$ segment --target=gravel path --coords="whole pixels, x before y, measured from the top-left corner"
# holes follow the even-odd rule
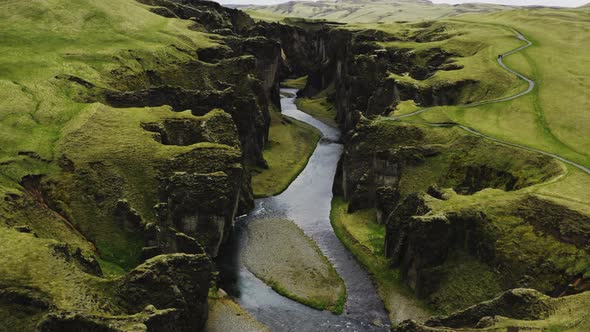
[[[518,39],[525,42],[525,44],[513,50],[499,56],[497,60],[500,66],[509,72],[526,81],[529,84],[526,90],[511,96],[501,98],[478,102],[466,105],[461,105],[458,107],[469,108],[484,105],[503,102],[513,100],[528,94],[532,92],[535,86],[535,82],[531,79],[516,71],[507,66],[503,61],[505,57],[509,56],[529,47],[534,44],[521,33],[513,29],[511,29],[515,34]],[[582,165],[555,154],[526,146],[498,139],[484,134],[466,126],[455,123],[447,123],[443,124],[435,123],[428,123],[428,125],[440,127],[457,127],[472,134],[501,144],[529,151],[545,155],[554,158],[579,169],[590,175],[590,169]],[[429,111],[435,107],[429,107],[414,112],[399,116],[386,117],[385,119],[393,120],[397,120],[417,115]]]

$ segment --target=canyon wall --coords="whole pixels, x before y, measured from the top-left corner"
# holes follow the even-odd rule
[[[221,245],[227,240],[237,215],[248,212],[254,203],[250,179],[250,167],[266,166],[262,151],[268,139],[270,113],[280,110],[279,82],[281,66],[281,49],[278,42],[250,32],[256,23],[241,11],[223,7],[214,2],[195,0],[143,0],[147,10],[164,17],[190,20],[189,29],[210,35],[210,46],[191,49],[184,45],[159,45],[151,51],[121,50],[113,61],[115,66],[94,66],[95,75],[62,74],[52,78],[52,83],[87,110],[80,120],[64,129],[57,143],[55,160],[45,160],[33,152],[23,152],[23,158],[30,158],[59,170],[50,176],[34,174],[20,178],[20,190],[5,196],[2,205],[2,252],[17,251],[22,265],[35,272],[31,275],[17,273],[10,284],[0,284],[0,318],[7,324],[16,324],[24,330],[59,331],[95,330],[100,331],[196,331],[203,326],[207,318],[207,299],[214,275],[211,259],[217,256]],[[17,270],[6,264],[0,274],[8,278]],[[35,253],[28,256],[23,247]]]
[[[349,212],[369,208],[376,209],[378,222],[386,226],[385,252],[392,266],[399,268],[406,283],[416,294],[440,310],[448,311],[491,298],[499,291],[517,287],[530,287],[552,295],[568,294],[584,291],[583,282],[578,282],[583,274],[584,257],[588,255],[584,242],[588,240],[588,233],[579,228],[590,220],[588,216],[526,192],[527,188],[559,176],[563,171],[556,161],[546,157],[497,145],[469,135],[450,124],[434,127],[397,122],[378,117],[390,115],[401,101],[412,100],[420,107],[467,104],[475,99],[473,93],[481,82],[471,79],[439,82],[433,85],[419,85],[400,78],[403,74],[415,81],[422,81],[441,71],[453,71],[463,68],[453,60],[460,56],[436,47],[416,51],[400,48],[379,46],[402,37],[375,30],[355,30],[327,22],[294,20],[289,25],[265,24],[262,34],[281,42],[283,48],[284,74],[296,77],[308,75],[307,84],[298,94],[302,97],[312,97],[321,92],[327,94],[336,111],[335,117],[343,131],[345,149],[334,184],[334,194],[342,196],[349,202]],[[450,198],[461,196],[469,197],[490,189],[507,193],[496,203],[483,200],[481,204],[454,204]],[[418,33],[417,42],[450,38],[440,29],[428,29],[427,23],[425,33]],[[462,288],[460,292],[477,294],[446,306],[446,295]],[[580,229],[571,237],[581,239],[577,243],[556,234],[555,229]],[[562,261],[559,257],[567,252],[581,258],[575,263]],[[508,244],[522,236],[530,237],[531,241],[515,247]],[[549,246],[559,253],[541,263],[542,257],[549,255]],[[558,220],[541,211],[552,211],[565,217]],[[541,225],[553,225],[553,231],[543,230]],[[474,267],[464,271],[461,266]],[[545,249],[535,244],[543,242]],[[484,279],[489,285],[480,285]],[[466,272],[470,275],[455,275]]]

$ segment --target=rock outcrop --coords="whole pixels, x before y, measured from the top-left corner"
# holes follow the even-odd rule
[[[425,298],[436,291],[439,287],[444,274],[436,272],[436,267],[443,265],[453,250],[463,250],[485,262],[489,262],[494,259],[494,242],[490,223],[484,214],[476,212],[470,213],[452,213],[432,215],[431,210],[423,198],[416,194],[412,194],[403,201],[391,214],[387,223],[385,250],[386,255],[391,261],[392,265],[400,268],[406,282],[418,297]]]
[[[282,74],[293,77],[308,76],[306,87],[299,92],[300,96],[311,97],[329,88],[334,91],[328,98],[335,106],[338,121],[345,131],[353,129],[361,117],[361,112],[365,116],[384,115],[390,113],[401,100],[413,100],[421,106],[451,105],[461,101],[463,91],[477,84],[475,80],[465,80],[442,82],[430,86],[420,86],[391,76],[391,74],[410,72],[413,79],[424,80],[438,71],[456,70],[461,68],[453,60],[460,55],[450,53],[438,48],[428,49],[418,53],[392,48],[382,48],[376,43],[396,40],[400,38],[378,30],[353,31],[340,28],[338,23],[321,21],[289,19],[286,25],[265,23],[259,25],[252,30],[281,42],[284,55]]]
[[[486,327],[485,322],[487,317],[501,316],[511,318],[523,320],[538,320],[546,318],[554,308],[548,301],[549,297],[533,289],[512,289],[505,292],[499,296],[489,301],[483,302],[444,317],[434,317],[428,320],[424,325],[436,327],[438,326],[443,327],[459,328],[472,327]]]
[[[479,266],[494,286],[473,297],[468,304],[492,297],[496,291],[519,287],[533,287],[547,294],[560,294],[572,280],[579,280],[584,265],[582,257],[577,263],[565,263],[558,258],[542,263],[536,259],[546,254],[544,249],[524,246],[512,249],[508,243],[514,239],[516,232],[505,224],[507,219],[522,232],[535,228],[531,238],[550,242],[564,252],[573,251],[585,257],[587,250],[583,245],[586,232],[579,221],[587,217],[566,212],[567,220],[555,220],[556,213],[537,214],[547,204],[561,210],[566,208],[543,201],[532,204],[533,195],[506,199],[506,203],[470,205],[465,200],[443,203],[457,196],[468,196],[491,190],[520,193],[521,189],[544,182],[561,174],[562,168],[549,158],[492,144],[448,128],[437,129],[391,121],[378,117],[392,113],[401,101],[412,100],[421,107],[470,103],[470,93],[483,83],[469,78],[422,84],[437,72],[462,69],[453,59],[462,56],[437,47],[412,50],[386,46],[388,41],[397,40],[424,42],[451,38],[443,28],[431,28],[429,24],[414,34],[395,36],[374,30],[356,31],[340,28],[334,23],[318,21],[293,20],[288,27],[275,24],[264,24],[256,28],[268,37],[283,42],[283,73],[293,76],[308,76],[306,87],[299,92],[300,96],[312,97],[321,91],[334,106],[337,120],[344,132],[345,151],[339,164],[333,190],[334,194],[343,196],[349,203],[349,211],[375,207],[379,223],[386,224],[386,253],[393,266],[399,267],[406,282],[419,297],[427,299],[453,287],[450,274],[458,269],[451,260],[461,256]]]
[[[139,11],[149,10],[157,15],[190,21],[186,36],[181,34],[186,21],[174,27],[177,40],[175,44],[157,44],[160,39],[153,38],[149,47],[134,49],[132,43],[106,57],[108,63],[80,60],[77,64],[53,77],[50,82],[78,109],[57,121],[79,117],[65,128],[55,129],[56,138],[51,147],[55,160],[42,157],[35,151],[23,151],[17,156],[43,166],[29,175],[15,175],[17,190],[7,191],[0,207],[2,246],[30,248],[31,253],[7,257],[0,275],[0,329],[12,324],[16,329],[50,331],[194,331],[202,328],[207,318],[207,303],[213,268],[211,260],[228,238],[237,214],[246,212],[254,206],[249,168],[266,166],[262,153],[268,139],[270,113],[280,108],[279,83],[282,58],[279,42],[254,33],[255,21],[242,11],[223,7],[214,2],[197,0],[141,0],[142,6],[125,4]],[[11,279],[10,285],[4,284],[17,262],[36,272]],[[174,25],[161,17],[145,12],[147,20]],[[47,274],[55,279],[48,288]]]

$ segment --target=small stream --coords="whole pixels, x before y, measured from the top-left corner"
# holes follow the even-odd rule
[[[323,136],[306,167],[286,191],[277,196],[256,200],[256,207],[249,215],[238,220],[231,239],[220,254],[218,265],[220,272],[220,285],[239,304],[254,317],[274,331],[388,331],[389,321],[387,313],[368,274],[343,245],[334,233],[330,223],[330,216],[333,180],[343,148],[339,141],[340,131],[323,123],[311,116],[298,110],[294,102],[296,97],[282,97],[281,104],[283,114],[307,123],[319,129]],[[256,277],[242,264],[240,255],[247,241],[247,228],[250,221],[271,216],[288,218],[293,221],[310,237],[315,241],[323,253],[331,262],[344,281],[348,295],[344,313],[339,315],[313,309],[278,294]],[[295,95],[298,90],[292,89],[282,89],[283,92]]]

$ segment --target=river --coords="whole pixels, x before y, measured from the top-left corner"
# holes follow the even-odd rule
[[[220,273],[220,285],[239,304],[254,317],[274,331],[388,331],[389,321],[387,313],[368,274],[335,235],[330,223],[333,178],[344,147],[339,143],[340,131],[325,124],[311,116],[297,109],[295,102],[296,89],[281,89],[294,97],[284,95],[281,99],[282,114],[307,123],[319,129],[322,134],[322,138],[304,170],[300,174],[283,193],[277,196],[256,200],[255,208],[249,215],[238,220],[231,238],[221,253],[218,262]],[[240,254],[247,241],[247,228],[250,221],[270,216],[287,218],[293,221],[310,237],[315,241],[323,253],[333,265],[344,281],[347,291],[347,299],[343,315],[336,315],[329,312],[316,310],[284,297],[277,293],[252,274],[241,262]]]

